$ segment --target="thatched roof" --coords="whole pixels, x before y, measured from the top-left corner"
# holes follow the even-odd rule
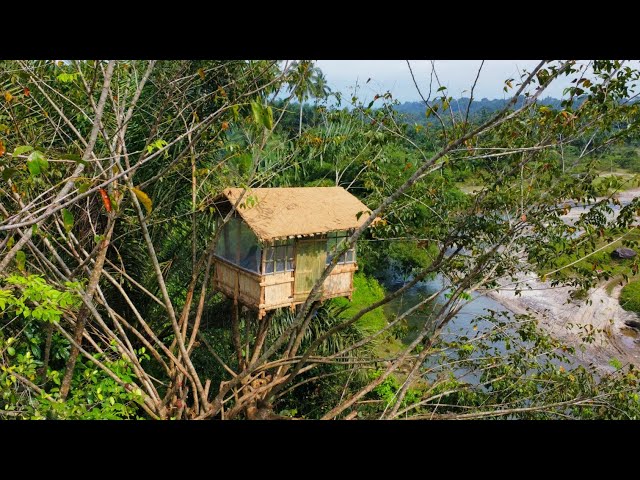
[[[237,211],[247,224],[261,240],[267,241],[294,236],[307,236],[342,230],[346,230],[359,227],[367,219],[370,209],[342,187],[303,187],[299,188],[255,188],[247,191],[241,201]],[[233,206],[244,190],[243,188],[227,188],[215,200],[219,201],[225,199]]]

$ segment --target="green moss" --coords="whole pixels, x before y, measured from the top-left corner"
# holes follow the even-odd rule
[[[620,304],[625,310],[630,311],[637,313],[640,313],[640,280],[629,282],[622,290],[619,299]]]
[[[351,302],[345,298],[338,298],[333,300],[337,306],[348,308],[340,315],[345,318],[350,318],[362,309],[384,298],[385,294],[384,289],[377,280],[359,273],[354,274],[354,291]],[[356,327],[362,331],[365,335],[373,333],[381,329],[386,325],[387,321],[382,307],[380,307],[366,314],[355,323]]]

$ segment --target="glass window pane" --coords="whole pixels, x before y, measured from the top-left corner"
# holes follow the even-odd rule
[[[274,252],[274,248],[272,247],[268,247],[266,251],[266,259],[267,261],[271,261],[273,260]]]
[[[225,256],[225,237],[222,233],[218,238],[218,242],[216,245],[216,255],[223,257]]]
[[[265,273],[269,274],[273,273],[273,268],[274,266],[273,262],[267,262],[265,265]]]
[[[284,259],[277,259],[276,262],[276,266],[275,270],[276,272],[280,272],[284,271]]]
[[[345,256],[346,262],[350,263],[353,262],[354,253],[353,250],[350,250],[346,252]]]
[[[258,266],[260,262],[260,257],[261,253],[259,248],[254,245],[245,251],[241,251],[239,265],[243,268],[253,271],[258,271]]]
[[[292,259],[288,259],[287,262],[287,271],[292,271],[293,269],[293,261]]]

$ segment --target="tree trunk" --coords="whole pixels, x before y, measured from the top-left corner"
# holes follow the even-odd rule
[[[304,100],[300,99],[300,103],[299,120],[299,130],[298,135],[301,136],[302,125],[303,111],[303,101]]]
[[[46,333],[45,348],[43,358],[43,364],[40,370],[41,381],[44,383],[46,382],[47,371],[50,359],[50,355],[52,342],[52,338],[54,327],[55,326],[51,323],[46,326]]]
[[[87,306],[83,305],[78,314],[74,331],[74,344],[72,344],[71,350],[65,368],[65,374],[61,383],[60,394],[61,399],[65,400],[69,392],[77,358],[79,354],[79,347],[82,342],[82,337],[84,332],[86,320],[90,313]],[[86,292],[89,301],[91,301],[96,290],[101,276],[106,255],[111,236],[114,229],[114,222],[110,222],[105,237],[102,241],[99,249],[94,268],[90,277]]]

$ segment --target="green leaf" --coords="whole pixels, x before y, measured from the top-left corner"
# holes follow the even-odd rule
[[[56,77],[59,82],[64,83],[68,83],[72,82],[77,79],[78,73],[61,73]]]
[[[356,213],[356,220],[359,220],[362,215],[365,214],[371,214],[371,212],[369,211],[360,211]]]
[[[26,145],[22,145],[24,146],[18,146],[14,151],[12,156],[16,156],[24,154],[32,151],[33,147]]]
[[[147,146],[147,153],[152,153],[155,149],[159,150],[167,146],[169,144],[165,140],[159,139]]]
[[[273,117],[273,112],[271,106],[268,106],[266,110],[266,125],[265,125],[267,129],[272,130],[274,122]]]
[[[258,101],[254,100],[251,102],[251,106],[254,122],[258,125],[270,130],[273,129],[273,112],[271,107],[266,107]]]
[[[15,349],[13,347],[9,346],[8,348],[7,346],[7,351],[11,356],[15,355]]]
[[[90,184],[87,182],[82,182],[78,184],[77,183],[78,192],[80,193],[84,193],[87,191],[88,191]]]
[[[27,164],[31,175],[34,176],[38,175],[42,172],[46,171],[49,167],[49,163],[42,153],[38,151],[33,151],[28,158]]]
[[[23,272],[25,271],[25,267],[26,257],[25,253],[21,250],[17,252],[15,258],[17,269]]]
[[[31,176],[36,176],[40,174],[41,173],[41,169],[40,164],[38,161],[28,161],[27,164]]]
[[[74,224],[74,219],[73,215],[70,211],[63,207],[62,212],[62,216],[65,230],[68,234],[72,229]]]
[[[258,102],[254,100],[251,101],[251,106],[254,122],[259,125],[263,125],[264,124],[262,114],[262,105]]]

